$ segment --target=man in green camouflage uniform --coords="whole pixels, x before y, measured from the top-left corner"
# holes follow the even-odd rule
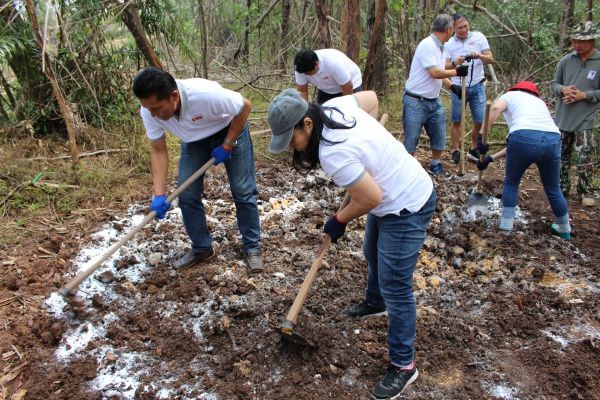
[[[600,52],[595,47],[595,39],[600,37],[600,28],[589,21],[577,25],[573,31],[571,37],[574,50],[561,59],[557,66],[555,78],[552,84],[552,90],[558,98],[555,121],[562,134],[562,159],[560,175],[561,188],[566,197],[569,193],[571,184],[570,173],[573,149],[575,150],[575,161],[578,179],[577,184],[577,191],[583,205],[594,206],[594,200],[591,196],[592,188],[593,156],[595,145],[594,131],[597,110],[600,103]]]

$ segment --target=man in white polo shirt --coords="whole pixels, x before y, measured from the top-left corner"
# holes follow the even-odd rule
[[[169,131],[180,139],[179,186],[210,159],[215,158],[214,165],[224,163],[236,209],[238,227],[242,236],[242,248],[245,262],[251,273],[262,271],[263,263],[259,250],[260,229],[257,202],[258,195],[254,165],[254,154],[247,123],[251,107],[250,101],[236,92],[221,87],[217,82],[201,79],[176,80],[168,73],[155,67],[148,67],[139,71],[133,81],[133,90],[141,105],[140,113],[150,142],[151,162],[154,191],[150,208],[157,213],[157,219],[163,219],[171,204],[167,201],[168,151],[164,132]],[[210,259],[215,255],[202,201],[203,193],[203,175],[180,194],[179,199],[184,225],[192,244],[191,248],[173,262],[173,268],[182,269]]]
[[[404,144],[408,152],[414,155],[417,147],[421,131],[423,127],[430,138],[432,157],[429,173],[436,176],[446,173],[441,163],[441,155],[445,147],[446,133],[444,108],[439,98],[440,91],[443,84],[450,88],[453,93],[460,95],[461,87],[452,83],[448,78],[456,76],[466,76],[468,72],[468,66],[464,65],[457,66],[456,69],[446,69],[446,59],[443,45],[449,40],[453,33],[454,27],[452,16],[445,14],[440,14],[434,19],[431,35],[421,41],[417,47],[412,61],[408,80],[405,85],[405,93],[403,99],[403,116]]]
[[[465,14],[457,13],[452,16],[454,21],[454,35],[445,46],[447,66],[454,66],[466,63],[469,67],[469,74],[466,78],[466,101],[470,107],[473,120],[473,126],[470,149],[467,154],[468,158],[474,161],[480,159],[477,150],[477,137],[481,129],[484,117],[486,98],[483,65],[493,63],[493,56],[486,37],[480,32],[474,31],[469,31],[469,23]],[[461,98],[452,93],[451,98],[451,130],[452,160],[455,164],[460,162],[460,149]],[[459,77],[450,78],[454,84],[461,84]]]
[[[308,84],[310,83],[318,88],[317,99],[317,103],[321,104],[333,98],[354,93],[362,90],[362,76],[359,67],[345,54],[335,49],[323,49],[314,51],[309,49],[301,49],[296,55],[294,60],[295,70],[295,76],[297,88],[303,98],[308,101]]]

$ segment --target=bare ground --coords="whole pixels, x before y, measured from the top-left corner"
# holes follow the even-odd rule
[[[215,168],[207,175],[206,205],[218,257],[204,265],[176,273],[168,262],[188,245],[178,212],[172,211],[168,220],[145,229],[81,287],[90,315],[86,320],[70,320],[56,291],[87,262],[100,254],[136,223],[145,211],[140,205],[124,209],[89,209],[72,216],[61,226],[40,223],[23,232],[21,246],[0,249],[0,354],[2,398],[11,399],[364,399],[385,369],[387,360],[386,317],[355,321],[340,316],[343,309],[362,299],[367,267],[361,252],[363,221],[351,223],[346,237],[330,249],[301,313],[296,330],[317,343],[316,349],[299,348],[282,341],[276,328],[285,317],[320,244],[324,219],[338,207],[342,193],[320,173],[302,177],[285,165],[261,159],[257,163],[261,204],[262,246],[267,269],[260,275],[248,275],[241,260],[241,245],[223,168]],[[414,288],[418,306],[417,363],[421,376],[405,393],[406,399],[599,399],[600,352],[598,208],[583,208],[573,200],[569,202],[574,228],[573,241],[567,242],[550,235],[551,213],[535,170],[530,169],[521,187],[520,214],[513,235],[502,235],[497,229],[500,205],[496,198],[483,214],[469,215],[466,207],[468,194],[474,183],[473,165],[467,176],[437,178],[438,206],[415,274]],[[500,195],[503,170],[495,164],[486,175],[486,193]]]

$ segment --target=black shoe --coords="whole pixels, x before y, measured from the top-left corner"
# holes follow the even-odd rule
[[[344,310],[343,313],[345,315],[353,318],[360,317],[371,317],[383,315],[387,315],[387,312],[385,306],[374,307],[364,301]]]
[[[185,252],[182,256],[177,259],[172,263],[172,267],[176,269],[182,269],[190,267],[197,264],[208,260],[214,257],[216,253],[211,247],[210,249],[202,252],[198,252],[191,250]]]
[[[451,158],[452,162],[456,164],[458,164],[460,161],[460,151],[458,150],[454,150],[452,153]]]
[[[480,154],[477,149],[470,149],[467,154],[468,159],[469,159],[472,161],[477,162],[479,159],[480,161]]]
[[[418,371],[415,366],[410,370],[400,370],[391,365],[390,365],[386,373],[383,377],[371,391],[370,393],[372,398],[378,400],[386,399],[393,400],[400,396],[404,389],[416,380],[418,376]]]

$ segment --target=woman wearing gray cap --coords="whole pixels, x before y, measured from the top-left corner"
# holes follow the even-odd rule
[[[414,361],[416,326],[416,306],[412,288],[413,271],[426,236],[426,228],[435,209],[436,196],[431,179],[416,159],[374,118],[378,111],[378,101],[374,91],[366,91],[332,99],[321,105],[306,102],[295,89],[286,89],[274,99],[269,108],[268,118],[272,133],[269,151],[277,154],[289,148],[293,150],[293,165],[298,170],[312,170],[320,166],[335,183],[348,191],[352,201],[341,211],[327,220],[324,229],[334,244],[343,235],[348,222],[363,215],[367,215],[363,252],[368,264],[368,278],[365,300],[343,312],[350,317],[368,317],[387,313],[389,322],[388,337],[390,363],[386,373],[371,391],[371,396],[376,399],[394,399],[419,376]]]

